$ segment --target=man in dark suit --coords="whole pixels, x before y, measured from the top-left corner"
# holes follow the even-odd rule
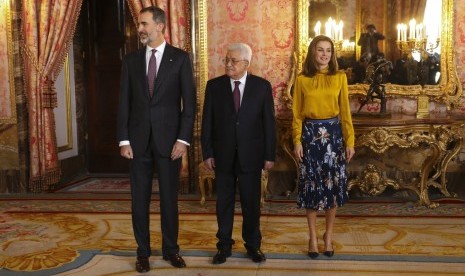
[[[232,238],[235,202],[236,182],[239,186],[243,220],[242,235],[249,257],[255,262],[265,262],[265,257],[260,248],[262,238],[260,228],[261,171],[270,169],[274,165],[276,140],[273,96],[270,83],[265,79],[252,75],[247,72],[251,60],[252,52],[248,45],[241,43],[229,45],[226,57],[224,61],[226,74],[208,81],[206,88],[203,112],[201,141],[204,161],[209,169],[215,170],[215,179],[217,190],[216,210],[218,225],[217,239],[217,252],[213,259],[214,264],[223,264],[230,255],[234,242]]]
[[[151,269],[147,258],[151,255],[149,221],[149,209],[152,191],[153,166],[158,168],[163,259],[168,260],[174,267],[186,267],[185,262],[179,254],[178,235],[178,192],[181,158],[186,152],[191,141],[195,114],[196,100],[192,66],[189,54],[166,43],[164,37],[166,18],[164,11],[156,7],[148,7],[141,10],[138,20],[138,31],[141,41],[145,47],[124,57],[122,66],[118,121],[118,138],[120,142],[120,155],[130,160],[130,170],[132,205],[132,219],[135,238],[138,244],[136,270],[143,273]]]
[[[380,53],[378,45],[378,41],[380,40],[384,40],[385,36],[377,31],[375,25],[369,23],[366,27],[366,32],[361,34],[359,39],[357,43],[361,48],[361,54],[368,54],[370,57],[370,61],[376,61],[377,55]]]

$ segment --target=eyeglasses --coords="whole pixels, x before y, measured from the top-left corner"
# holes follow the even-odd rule
[[[240,60],[233,59],[227,58],[226,58],[222,60],[223,64],[226,65],[230,63],[234,66],[238,64],[238,63],[242,61],[247,61],[247,62],[249,61],[244,59]]]

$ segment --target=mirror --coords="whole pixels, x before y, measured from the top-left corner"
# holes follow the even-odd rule
[[[355,36],[357,40],[364,31],[364,24],[374,24],[377,30],[385,34],[385,39],[378,42],[378,47],[385,55],[386,59],[392,60],[393,66],[396,60],[400,59],[401,53],[396,43],[397,37],[397,31],[396,27],[398,23],[409,23],[404,20],[409,17],[405,15],[402,19],[394,16],[396,6],[402,5],[405,1],[395,0],[298,0],[296,4],[296,29],[297,37],[295,53],[295,66],[293,76],[301,71],[307,48],[309,39],[314,36],[313,26],[316,20],[321,20],[316,17],[311,19],[310,14],[320,14],[315,9],[319,6],[332,7],[334,16],[338,20],[348,21],[347,26],[344,22],[344,39],[350,39],[349,35],[355,31]],[[440,46],[437,50],[439,59],[438,64],[440,77],[436,83],[415,81],[413,85],[406,85],[392,82],[386,84],[386,91],[389,96],[398,96],[417,97],[421,94],[427,95],[431,100],[445,104],[449,109],[457,104],[462,92],[461,85],[458,80],[455,63],[455,57],[453,51],[453,43],[454,9],[454,0],[442,0],[442,10],[440,28]],[[349,85],[350,95],[365,95],[369,85],[356,81]],[[358,60],[361,55],[361,47],[357,46],[353,59]],[[351,21],[355,21],[355,30],[349,30]],[[332,13],[325,10],[325,16]]]

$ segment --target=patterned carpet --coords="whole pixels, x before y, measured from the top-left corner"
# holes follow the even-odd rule
[[[37,195],[33,197],[10,198],[0,197],[0,211],[10,213],[56,213],[130,213],[131,207],[129,195],[97,195],[72,194],[66,195],[58,195]],[[437,217],[444,218],[448,217],[457,218],[465,218],[465,202],[460,200],[436,200],[441,204],[436,208],[432,209],[420,206],[415,202],[363,202],[351,201],[342,208],[338,209],[338,217],[352,217],[356,216],[365,217]],[[296,208],[296,203],[292,200],[266,200],[262,208],[262,214],[270,216],[304,216],[304,211]],[[179,201],[179,209],[181,214],[215,214],[215,201],[212,199],[207,200],[204,206],[200,205],[200,199],[195,196],[184,196]],[[158,196],[153,194],[153,200],[154,204],[151,205],[151,212],[155,213],[159,213]],[[236,207],[236,212],[240,213],[240,206],[237,202]]]
[[[308,232],[303,210],[297,209],[294,200],[268,200],[263,204],[261,226],[263,237],[262,249],[267,256],[267,262],[257,265],[246,257],[241,237],[241,225],[240,206],[236,206],[237,214],[233,237],[236,241],[233,250],[233,255],[224,265],[211,265],[211,258],[215,252],[216,234],[215,199],[209,199],[204,206],[200,205],[198,195],[182,195],[179,204],[181,212],[179,242],[188,267],[184,269],[175,269],[160,258],[160,238],[159,201],[154,193],[152,205],[151,232],[153,256],[150,260],[153,268],[148,275],[355,275],[465,275],[465,203],[461,200],[441,199],[438,208],[431,209],[409,202],[381,202],[353,201],[338,210],[333,243],[336,253],[332,259],[322,255],[316,260],[309,259],[306,255]],[[0,275],[134,275],[135,244],[132,232],[130,212],[130,199],[128,193],[84,193],[61,192],[52,194],[28,195],[1,195],[0,200]],[[324,228],[324,219],[318,218],[320,244]]]

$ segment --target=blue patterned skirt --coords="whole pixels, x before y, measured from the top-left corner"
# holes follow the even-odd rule
[[[319,210],[325,210],[336,206],[340,207],[348,201],[345,149],[340,121],[338,117],[322,120],[307,119],[303,121],[302,130],[303,162],[299,162],[298,181],[298,191],[297,204],[299,208]]]

